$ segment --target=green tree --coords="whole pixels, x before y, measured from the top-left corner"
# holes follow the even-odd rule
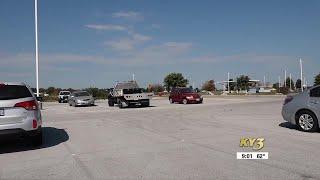
[[[164,87],[160,84],[151,84],[153,85],[149,85],[148,90],[148,92],[153,92],[157,93],[162,92],[164,91]]]
[[[56,90],[55,87],[48,87],[46,92],[51,96],[54,95]]]
[[[107,91],[104,89],[100,89],[95,87],[92,87],[84,89],[86,91],[91,94],[94,98],[99,99],[106,99],[107,95]]]
[[[237,80],[237,86],[239,90],[248,90],[249,88],[249,84],[250,78],[248,76],[242,75],[238,77]]]
[[[297,79],[295,87],[298,89],[301,89],[301,79]]]
[[[290,83],[293,90],[294,86],[294,83],[292,79],[291,80],[289,76],[286,80],[286,87],[289,88],[290,88]]]
[[[279,83],[274,83],[273,86],[273,88],[278,90],[279,92],[280,85],[279,87]]]
[[[211,91],[215,91],[215,89],[216,89],[214,80],[209,80],[205,82],[202,87],[202,90]]]
[[[316,76],[315,77],[314,84],[315,86],[320,85],[320,73]]]
[[[164,79],[164,84],[167,90],[169,91],[171,88],[176,87],[186,87],[188,83],[188,80],[184,78],[182,74],[180,73],[171,73],[167,75]]]

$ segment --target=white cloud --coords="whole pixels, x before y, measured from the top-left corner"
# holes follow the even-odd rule
[[[110,47],[115,50],[122,50],[126,51],[133,50],[134,48],[134,44],[135,44],[133,40],[131,39],[120,39],[118,40],[106,41],[104,44],[108,46],[109,47]]]
[[[184,52],[192,48],[192,43],[188,42],[167,42],[162,45],[172,51],[179,52]]]
[[[152,37],[140,34],[133,34],[132,37],[135,41],[142,42],[148,41],[152,39]]]
[[[151,24],[151,28],[156,29],[160,29],[162,27],[158,24]]]
[[[119,51],[129,51],[134,49],[136,47],[134,46],[140,45],[146,42],[151,40],[152,38],[152,37],[140,34],[130,33],[128,33],[132,36],[128,38],[124,38],[116,40],[106,41],[104,44],[113,49]]]
[[[127,31],[127,28],[123,26],[110,24],[88,24],[84,26],[91,29],[100,30],[115,31]]]
[[[122,11],[118,12],[114,13],[113,12],[112,17],[117,18],[122,18],[130,20],[143,20],[144,17],[139,13],[138,12],[130,11]]]

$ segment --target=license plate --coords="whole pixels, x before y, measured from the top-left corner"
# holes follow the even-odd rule
[[[196,98],[196,101],[200,101],[199,97],[197,100]]]
[[[5,114],[4,113],[4,109],[0,109],[0,116],[4,116]]]

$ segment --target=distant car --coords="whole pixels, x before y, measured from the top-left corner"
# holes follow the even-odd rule
[[[42,145],[42,121],[41,112],[36,98],[33,94],[30,88],[23,83],[0,83],[0,135],[6,135],[8,136],[18,134],[24,134],[31,138],[33,144],[37,146]]]
[[[58,102],[61,103],[67,103],[71,93],[70,91],[60,91],[58,97]]]
[[[169,99],[169,100],[171,104],[176,102],[185,104],[192,103],[203,103],[203,97],[197,93],[192,90],[194,89],[188,88],[173,88],[170,94]]]
[[[77,91],[72,93],[71,93],[70,97],[68,101],[69,105],[72,106],[76,107],[77,106],[93,106],[95,102],[94,98],[89,93],[85,91]]]
[[[307,132],[314,132],[318,130],[319,128],[320,108],[320,86],[317,86],[306,90],[302,93],[292,96],[290,95],[285,99],[284,104],[282,110],[282,115],[284,119],[292,124],[297,125],[300,130]]]

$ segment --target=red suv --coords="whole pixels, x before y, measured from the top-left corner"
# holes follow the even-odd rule
[[[203,98],[197,93],[195,92],[190,88],[173,88],[170,94],[169,99],[169,100],[171,104],[177,102],[185,104],[192,103],[201,103],[203,102]]]

